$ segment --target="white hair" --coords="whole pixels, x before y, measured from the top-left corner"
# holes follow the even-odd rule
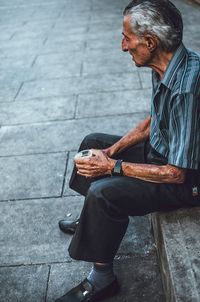
[[[175,27],[172,20],[168,17],[163,16],[162,7],[160,10],[158,5],[156,3],[152,3],[149,1],[144,1],[144,2],[130,8],[124,11],[124,15],[130,15],[132,29],[135,34],[139,36],[145,36],[147,33],[158,38],[160,42],[160,46],[165,50],[170,51],[176,48],[181,43],[182,39],[182,18],[179,27]],[[178,16],[180,18],[180,12]],[[173,18],[174,16],[170,17]]]

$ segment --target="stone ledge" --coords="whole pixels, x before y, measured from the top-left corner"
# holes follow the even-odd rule
[[[156,245],[160,262],[160,268],[162,276],[164,289],[166,296],[166,302],[200,302],[200,207],[195,207],[197,208],[183,209],[167,213],[158,213],[152,214],[152,223]]]

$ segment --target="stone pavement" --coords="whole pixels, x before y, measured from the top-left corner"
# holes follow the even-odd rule
[[[150,71],[146,69],[137,69],[127,55],[120,51],[122,8],[127,4],[128,0],[83,0],[79,1],[67,0],[33,0],[29,2],[24,0],[0,0],[0,59],[0,141],[0,168],[1,172],[0,185],[0,302],[51,302],[80,281],[90,269],[90,265],[80,262],[73,261],[68,257],[67,248],[71,237],[60,232],[57,221],[65,217],[77,218],[84,199],[68,188],[68,181],[72,169],[73,157],[82,138],[90,132],[104,132],[123,135],[148,114],[151,91]],[[115,261],[116,270],[122,283],[121,295],[108,301],[127,302],[163,302],[164,298],[149,216],[132,218],[130,224]],[[186,45],[199,49],[199,11],[193,6],[179,0],[175,1],[184,13]],[[193,14],[187,14],[189,8]],[[111,107],[113,100],[115,105]]]

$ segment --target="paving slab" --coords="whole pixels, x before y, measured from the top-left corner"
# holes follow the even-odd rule
[[[121,8],[117,7],[114,7],[112,2],[112,8],[108,9],[105,9],[105,5],[103,9],[93,9],[93,11],[91,15],[90,21],[91,23],[99,21],[97,22],[103,21],[109,21],[121,18],[121,22],[123,22],[122,16],[122,12]]]
[[[59,29],[61,32],[65,32],[64,31],[69,34],[74,34],[85,33],[88,31],[88,27],[90,22],[90,11],[86,12],[84,12],[84,14],[79,16],[79,17],[77,20],[75,14],[73,15],[71,14],[67,16],[67,17],[63,15],[58,19],[56,20],[54,28],[52,30],[52,34],[55,33],[59,33]],[[71,26],[72,22],[73,22],[73,28],[72,26]],[[75,20],[76,18],[76,22],[74,22],[73,21]]]
[[[124,73],[128,72],[132,73],[136,69],[135,65],[131,64],[131,58],[120,51],[122,50],[116,51],[105,51],[103,59],[101,55],[102,51],[98,49],[96,50],[87,50],[83,55],[83,50],[80,52],[56,53],[43,55],[39,55],[36,60],[33,67],[27,75],[26,80],[32,80],[40,78],[61,78],[73,76],[80,76],[82,71],[83,75],[114,73]]]
[[[27,75],[26,80],[38,80],[42,79],[43,80],[48,78],[49,79],[54,79],[59,78],[57,79],[64,78],[74,76],[79,76],[81,75],[82,67],[82,62],[81,57],[79,60],[75,60],[75,61],[72,60],[68,63],[56,65],[52,64],[45,64],[45,63],[38,66],[34,66]]]
[[[72,96],[53,97],[33,100],[25,101],[20,102],[19,98],[17,102],[11,103],[0,103],[0,121],[1,125],[13,125],[28,124],[42,122],[54,121],[65,120],[74,118],[77,99],[73,94]]]
[[[67,157],[66,153],[54,153],[50,154],[41,154],[25,156],[11,157],[5,157],[7,158],[0,157],[0,167],[1,171],[0,186],[0,200],[18,199],[35,198],[53,196],[61,196],[65,170]]]
[[[13,32],[5,31],[1,33],[0,40],[1,44],[5,41],[10,40],[13,34],[14,34],[14,29]]]
[[[41,302],[45,301],[47,284],[48,276],[49,272],[49,268],[46,264],[42,266],[33,266],[11,267],[0,267],[0,301],[3,302],[20,302],[24,301],[29,302]]]
[[[33,200],[19,200],[16,202],[1,202],[1,210],[3,214],[0,218],[1,224],[0,236],[1,240],[0,266],[36,264],[51,263],[71,261],[68,252],[68,247],[71,240],[71,235],[68,235],[61,232],[58,226],[58,220],[66,218],[74,220],[79,215],[82,205],[82,197],[71,197],[66,198],[53,198]]]
[[[57,18],[56,24],[66,27],[65,26],[71,27],[71,30],[69,29],[72,34],[73,32],[73,30],[71,24],[75,22],[73,21],[76,20],[75,25],[75,27],[83,25],[84,26],[89,24],[90,18],[91,13],[89,9],[88,11],[84,11],[83,15],[79,15],[78,19],[77,17],[76,10],[73,14],[72,12],[69,14],[70,13],[66,14],[63,10],[63,12],[58,20]],[[69,11],[70,12],[70,8]]]
[[[31,65],[33,61],[34,57],[19,57],[14,59],[16,60],[14,62],[13,58],[4,58],[4,60],[2,61],[0,61],[0,66],[1,70],[16,69],[24,69],[31,66]]]
[[[34,0],[30,2],[32,3],[27,3],[27,1],[25,0],[10,0],[8,3],[7,0],[1,0],[1,8],[11,8],[15,7],[17,8],[22,7],[20,8],[34,7],[38,5],[41,6],[46,6],[55,5],[55,0],[48,0],[44,2],[42,2],[39,0]],[[59,0],[59,4],[63,3],[64,5],[66,2],[66,0]]]
[[[66,19],[75,18],[73,17],[80,16],[81,20],[83,18],[81,17],[89,16],[90,18],[92,7],[91,1],[85,0],[84,2],[84,0],[77,4],[77,3],[73,1],[66,1],[65,4],[64,8],[61,15],[60,16],[59,20],[64,19],[67,21]],[[77,22],[79,22],[78,19]]]
[[[83,56],[82,52],[68,52],[66,53],[56,53],[39,55],[34,62],[34,64],[28,75],[26,80],[36,79],[43,78],[43,79],[50,78],[62,78],[74,76],[80,76],[81,74],[82,67],[83,61]]]
[[[52,64],[50,65],[54,68],[55,65],[61,65],[62,63],[63,68],[65,68],[72,63],[73,60],[75,64],[76,63],[81,61],[82,62],[86,57],[87,59],[88,54],[86,54],[82,51],[85,49],[77,51],[72,51],[67,53],[63,52],[64,53],[58,53],[44,54],[38,55],[34,63],[34,66],[37,67],[44,67],[45,64]]]
[[[154,240],[152,236],[151,227],[151,223],[148,215],[144,216],[140,217],[142,216],[129,217],[129,225],[125,236],[120,246],[117,254],[117,258],[122,259],[127,257],[136,256],[134,255],[146,256],[150,255],[153,252],[155,252],[155,249]]]
[[[0,25],[3,24],[10,24],[8,25],[14,24],[18,25],[24,22],[28,21],[31,16],[33,12],[32,10],[28,11],[25,13],[21,15],[18,15],[17,9],[15,12],[12,8],[12,12],[11,12],[4,10],[2,15],[1,13]]]
[[[88,32],[88,18],[86,18],[85,23],[84,21],[81,25],[80,23],[76,24],[75,23],[73,27],[70,27],[71,20],[67,20],[68,22],[69,23],[64,22],[59,19],[59,21],[57,21],[54,27],[51,32],[51,35],[59,35],[63,36],[65,34],[74,34],[72,35],[80,34],[84,34]]]
[[[106,0],[102,0],[100,3],[98,0],[92,0],[93,4],[93,7],[99,8],[103,10],[105,10],[105,7],[108,7],[108,10],[106,12],[117,8],[118,9],[124,8],[127,4],[127,0],[114,0],[116,1],[112,3],[112,1],[108,3],[107,2]]]
[[[56,20],[61,14],[64,7],[64,5],[61,1],[60,4],[61,5],[55,3],[49,6],[47,6],[35,5],[31,7],[33,11],[30,19],[33,21],[38,21],[51,19],[52,20]],[[28,8],[24,8],[25,10]]]
[[[16,30],[22,28],[24,26],[24,22],[22,22],[18,24],[18,27],[17,24],[14,24],[16,27],[13,26],[13,24],[6,24],[8,23],[0,24],[0,28],[1,30],[9,33],[11,30],[12,34],[14,30],[15,33]],[[2,11],[0,6],[0,12],[3,13],[4,11],[3,9]]]
[[[4,80],[0,79],[0,102],[6,103],[14,101],[15,98],[22,84],[23,83],[19,80],[12,80],[11,78],[9,82],[8,82]],[[0,122],[1,124],[1,120]]]
[[[14,20],[20,18],[22,18],[24,22],[24,18],[30,19],[34,11],[35,10],[31,7],[29,7],[23,8],[25,7],[11,6],[13,7],[5,8],[4,6],[2,17],[1,15],[1,20],[6,21],[12,21],[12,17],[13,19]],[[7,24],[11,22],[6,22]],[[2,1],[1,4],[2,6]]]
[[[48,41],[48,39],[46,43],[43,47],[38,53],[41,54],[58,53],[67,53],[71,52],[78,51],[85,48],[85,41],[79,41],[67,43],[66,42],[63,38],[63,40],[59,40],[58,44],[56,41]]]
[[[81,10],[81,14],[78,14],[81,17],[76,20],[76,18],[77,16],[77,6],[75,2],[73,6],[73,2],[68,2],[68,3],[65,7],[65,8],[61,14],[59,20],[64,20],[64,22],[68,22],[70,20],[73,22],[75,19],[75,23],[78,24],[82,23],[82,21],[85,21],[90,19],[91,11],[92,7],[91,2],[86,2],[88,3],[82,2],[81,1],[80,5],[79,9]]]
[[[42,47],[47,38],[47,34],[41,34],[40,36],[32,37],[30,33],[30,35],[23,38],[23,35],[21,38],[19,34],[16,38],[15,40],[15,36],[9,41],[10,42],[4,45],[8,47],[6,48],[15,47],[21,47],[23,50],[23,47],[30,47],[30,46],[34,48],[35,47],[36,49]]]
[[[24,24],[23,25],[22,27],[17,30],[16,29],[16,34],[19,33],[20,33],[26,37],[26,35],[24,34],[35,33],[48,32],[50,30],[55,26],[56,22],[57,21],[52,21],[51,19],[38,21],[30,19],[29,21]]]
[[[1,210],[3,214],[1,217],[1,228],[0,232],[1,236],[1,245],[0,266],[20,265],[63,262],[67,261],[71,261],[67,250],[72,237],[62,233],[57,226],[60,219],[78,219],[83,205],[83,197],[79,196],[68,196],[70,197],[56,198],[24,200],[19,200],[16,202],[1,202]],[[150,255],[155,250],[150,229],[150,221],[147,215],[144,217],[137,217],[131,218],[127,232],[122,242],[118,252],[117,258],[129,258],[133,255],[142,255],[142,257]]]
[[[15,32],[15,33],[12,38],[11,41],[16,41],[26,39],[26,40],[30,39],[31,41],[35,39],[38,40],[42,40],[43,42],[45,38],[46,40],[49,30],[51,29],[44,31],[43,30],[33,31],[31,33],[30,29],[29,31],[25,31]]]
[[[109,49],[105,51],[99,50],[86,50],[85,54],[85,58],[83,64],[83,75],[91,74],[95,74],[120,73],[124,73],[129,72],[131,73],[136,70],[136,66],[132,63],[131,58],[131,57],[121,51],[118,46],[118,48],[116,49]],[[103,56],[102,54],[103,51]]]
[[[158,266],[154,259],[156,259],[149,256],[138,257],[136,254],[130,259],[121,259],[115,261],[115,270],[121,285],[121,293],[110,299],[105,299],[104,301],[130,302],[134,301],[139,302],[145,302],[149,301],[158,302],[164,302],[165,300],[162,291],[162,285],[159,279],[159,271]],[[65,264],[56,264],[51,266],[51,268],[47,298],[47,302],[52,302],[84,279],[90,271],[91,265],[87,263],[79,262],[78,269],[77,268],[77,263],[73,262]]]
[[[76,118],[83,118],[93,116],[106,116],[126,114],[134,113],[139,112],[150,112],[151,90],[147,89],[148,90],[127,91],[109,92],[105,93],[85,94],[78,96],[78,101],[76,109]],[[112,100],[114,100],[114,104],[112,104]]]
[[[35,153],[67,151],[76,150],[84,136],[92,132],[100,132],[123,135],[129,130],[133,128],[136,124],[147,116],[147,113],[137,113],[133,115],[118,116],[117,121],[115,117],[105,118],[107,117],[74,120],[58,122],[50,122],[26,125],[10,126],[4,126],[0,128],[0,138],[1,142],[0,149],[0,156],[31,154]]]
[[[43,42],[44,42],[41,38],[40,40],[36,39],[33,40],[29,39],[21,39],[23,40],[19,40],[15,41],[11,40],[4,44],[0,46],[0,53],[2,57],[10,58],[11,56],[14,61],[15,56],[17,57],[29,56],[29,58],[33,56],[34,58],[43,51],[45,52],[49,52],[49,50],[43,50]]]
[[[72,77],[63,79],[37,80],[33,81],[25,82],[20,91],[18,96],[21,99],[30,99],[34,98],[52,96],[61,95],[65,95],[74,94],[74,92],[79,93],[100,92],[107,91],[128,90],[139,89],[141,88],[139,79],[136,71],[131,73],[125,73],[105,74],[102,78],[102,74],[97,74],[95,77],[92,75],[81,77]]]
[[[118,35],[109,40],[99,39],[94,39],[88,40],[86,44],[86,48],[90,50],[91,49],[101,49],[103,52],[103,50],[108,48],[117,50],[121,50],[121,35]]]
[[[103,22],[97,21],[92,23],[90,22],[89,24],[88,33],[95,33],[99,31],[112,32],[116,32],[118,33],[120,29],[121,31],[122,21],[119,19],[121,18],[116,18],[116,20],[115,22],[108,20]]]
[[[117,31],[119,32],[109,32],[101,33],[103,32],[91,33],[80,33],[74,34],[72,33],[68,34],[68,42],[74,43],[77,41],[95,40],[98,39],[117,39],[117,37],[121,37],[121,31]],[[55,33],[52,33],[48,36],[47,45],[53,43],[59,44],[63,41],[65,33],[66,34],[68,33],[62,32],[62,35],[55,35]]]
[[[0,27],[2,27],[6,25],[6,27],[15,27],[13,26],[19,27],[24,24],[25,21],[20,19],[16,20],[12,20],[12,23],[10,19],[6,20],[7,19],[0,19]],[[1,12],[5,11],[4,10],[3,8],[2,10],[0,9]]]

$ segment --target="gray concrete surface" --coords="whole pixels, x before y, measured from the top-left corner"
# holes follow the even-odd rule
[[[68,188],[68,183],[73,164],[73,157],[82,138],[90,132],[104,132],[123,135],[149,113],[149,101],[151,94],[150,70],[137,70],[129,56],[120,51],[122,9],[129,1],[121,0],[83,0],[79,1],[65,0],[35,0],[28,2],[24,0],[0,0],[0,69],[0,168],[1,172],[0,185],[0,302],[51,302],[86,276],[91,266],[86,263],[72,261],[69,256],[67,250],[71,237],[62,233],[58,228],[58,220],[66,217],[77,218],[84,199]],[[165,302],[149,216],[132,218],[127,232],[115,260],[115,267],[122,285],[121,294],[108,301],[127,302]],[[199,10],[183,1],[176,0],[177,4],[183,12],[185,23],[185,43],[199,50],[199,39],[193,40],[193,33],[197,38]],[[114,99],[116,105],[111,108]]]

